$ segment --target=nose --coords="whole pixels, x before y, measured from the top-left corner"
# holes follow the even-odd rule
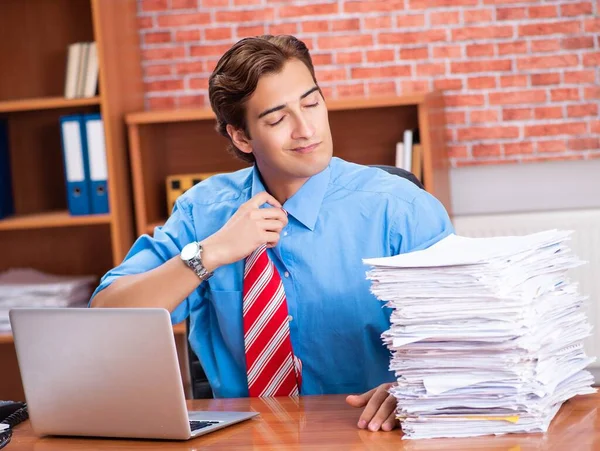
[[[306,117],[302,114],[298,114],[296,119],[294,125],[291,138],[296,140],[299,139],[309,139],[313,137],[315,133],[315,129],[311,121]]]

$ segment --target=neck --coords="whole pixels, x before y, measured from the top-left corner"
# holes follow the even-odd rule
[[[309,178],[298,178],[286,179],[279,177],[270,175],[267,171],[264,172],[259,169],[259,173],[264,186],[267,192],[273,196],[282,205],[298,191]]]

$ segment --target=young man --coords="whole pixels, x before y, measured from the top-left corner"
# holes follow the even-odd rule
[[[165,225],[156,229],[153,237],[140,236],[122,264],[106,274],[92,299],[93,307],[162,307],[171,311],[174,324],[191,315],[190,343],[201,361],[216,397],[273,396],[301,394],[364,393],[346,398],[349,404],[365,409],[357,422],[360,428],[391,430],[394,426],[395,400],[387,391],[395,377],[388,369],[389,355],[379,335],[389,327],[389,312],[370,292],[361,258],[387,256],[428,247],[453,231],[446,211],[434,197],[405,179],[382,171],[332,158],[333,146],[326,105],[318,86],[307,47],[292,36],[244,38],[223,55],[210,79],[209,92],[219,132],[228,139],[234,152],[254,167],[207,179],[182,195]]]

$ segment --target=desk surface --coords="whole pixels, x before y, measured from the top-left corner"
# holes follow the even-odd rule
[[[210,450],[339,450],[402,450],[421,451],[454,450],[483,450],[524,451],[531,450],[570,450],[575,451],[600,450],[600,419],[596,413],[600,404],[600,394],[575,397],[564,404],[546,434],[492,436],[462,439],[403,440],[400,430],[374,433],[356,428],[359,410],[346,405],[344,396],[309,396],[298,399],[280,398],[267,400],[255,399],[196,400],[188,402],[190,409],[241,410],[254,409],[262,414],[256,418],[192,440],[179,442],[74,438],[34,437],[28,421],[15,428],[12,441],[6,448],[11,451],[35,450],[40,451],[153,449]]]

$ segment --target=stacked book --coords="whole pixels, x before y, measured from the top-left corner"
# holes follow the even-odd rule
[[[568,247],[570,232],[552,230],[520,237],[469,238],[450,235],[428,249],[386,258],[367,259],[363,262],[372,267],[367,274],[373,294],[391,308],[391,328],[381,337],[391,352],[390,370],[395,372],[398,384],[390,390],[397,400],[397,413],[406,439],[464,437],[491,434],[545,432],[564,401],[576,395],[594,393],[592,375],[584,369],[596,359],[586,356],[582,341],[592,333],[584,309],[586,298],[579,293],[577,285],[569,280],[567,271],[581,264]]]
[[[0,332],[10,331],[9,310],[13,308],[27,307],[32,308],[55,307],[85,307],[89,300],[97,278],[93,276],[58,276],[45,273],[29,268],[15,268],[0,273]]]
[[[67,58],[64,94],[65,98],[70,99],[95,97],[98,87],[99,65],[98,54],[96,42],[77,42],[69,45]]]

